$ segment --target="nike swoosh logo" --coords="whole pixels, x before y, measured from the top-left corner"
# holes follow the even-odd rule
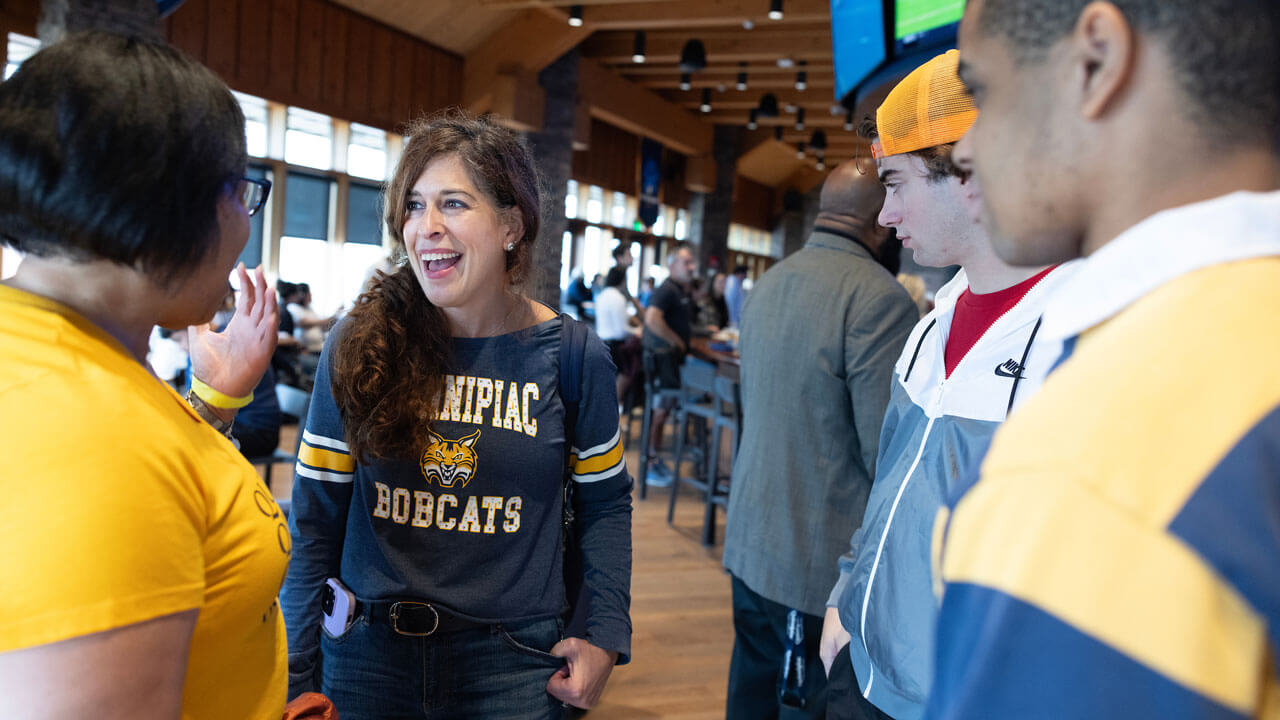
[[[1023,368],[1016,362],[1011,359],[995,368],[995,373],[997,376],[1016,379],[1023,378],[1022,374]]]

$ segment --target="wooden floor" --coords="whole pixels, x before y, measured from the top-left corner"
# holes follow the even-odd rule
[[[647,501],[635,497],[633,523],[632,619],[633,623],[632,662],[614,670],[600,704],[586,716],[592,720],[670,719],[675,720],[719,720],[723,718],[733,632],[729,578],[720,564],[723,539],[723,510],[717,510],[717,546],[705,549],[700,542],[703,506],[692,490],[683,490],[678,499],[673,526],[665,523],[669,488],[651,489]],[[293,468],[279,463],[272,469],[272,489],[277,497],[287,498],[291,490]],[[281,447],[293,449],[293,427],[284,428]],[[635,452],[626,453],[633,477],[638,467]]]

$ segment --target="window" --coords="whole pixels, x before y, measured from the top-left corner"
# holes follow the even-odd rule
[[[612,203],[610,217],[610,224],[616,227],[624,227],[627,208],[627,196],[623,193],[615,191],[612,195]]]
[[[284,232],[280,242],[279,274],[282,279],[297,283],[304,282],[310,284],[313,294],[313,306],[322,316],[331,313],[341,302],[337,285],[329,281],[329,215],[331,184],[329,179],[290,171],[287,176],[287,190],[285,200]]]
[[[565,231],[562,237],[562,253],[561,262],[560,285],[561,289],[567,289],[569,285],[572,258],[573,242],[573,234],[569,231]]]
[[[350,141],[347,151],[347,170],[350,175],[376,180],[386,179],[387,155],[387,140],[385,131],[351,122],[350,127]]]
[[[604,242],[604,232],[601,228],[594,226],[588,226],[585,230],[584,238],[585,238],[581,265],[584,282],[590,286],[595,275],[601,271],[600,256],[602,252],[607,255],[609,251]]]
[[[291,107],[287,111],[285,142],[285,159],[287,163],[327,170],[332,167],[332,123],[329,116]]]
[[[586,219],[588,222],[597,223],[603,222],[604,209],[603,196],[603,189],[593,185],[588,187],[588,195],[586,211]]]
[[[351,182],[348,190],[346,242],[380,246],[383,242],[382,220],[379,213],[381,191],[379,187],[355,182]]]
[[[249,217],[250,232],[248,241],[238,260],[244,263],[247,268],[254,268],[261,264],[263,253],[263,238],[265,219],[265,215],[269,212],[270,204],[269,200],[263,211]],[[250,164],[247,169],[246,176],[257,179],[271,179],[272,175],[269,168],[265,166]]]
[[[264,99],[232,91],[238,101],[245,117],[246,141],[247,154],[252,157],[267,157],[268,151],[268,113],[267,104]]]
[[[4,80],[9,79],[23,62],[36,53],[42,45],[38,39],[14,33],[8,33],[8,54],[4,74]]]
[[[571,219],[577,218],[578,214],[578,199],[579,187],[577,182],[573,180],[569,180],[567,184],[567,188],[565,200],[565,217]]]
[[[683,209],[677,209],[673,235],[678,240],[685,240],[687,236],[687,210]]]

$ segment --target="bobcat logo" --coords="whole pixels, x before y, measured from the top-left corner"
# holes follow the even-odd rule
[[[475,472],[477,456],[472,448],[482,433],[478,430],[473,433],[456,441],[449,440],[429,430],[430,438],[434,441],[425,449],[420,462],[421,470],[429,485],[433,481],[443,488],[464,487]]]

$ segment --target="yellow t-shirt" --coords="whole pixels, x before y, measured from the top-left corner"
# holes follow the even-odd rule
[[[0,487],[0,652],[42,645],[128,625],[187,610],[199,609],[187,666],[182,718],[280,718],[286,694],[286,639],[277,599],[290,553],[289,530],[269,491],[231,443],[199,418],[181,397],[155,378],[109,335],[64,305],[0,285],[0,454],[4,459]]]

